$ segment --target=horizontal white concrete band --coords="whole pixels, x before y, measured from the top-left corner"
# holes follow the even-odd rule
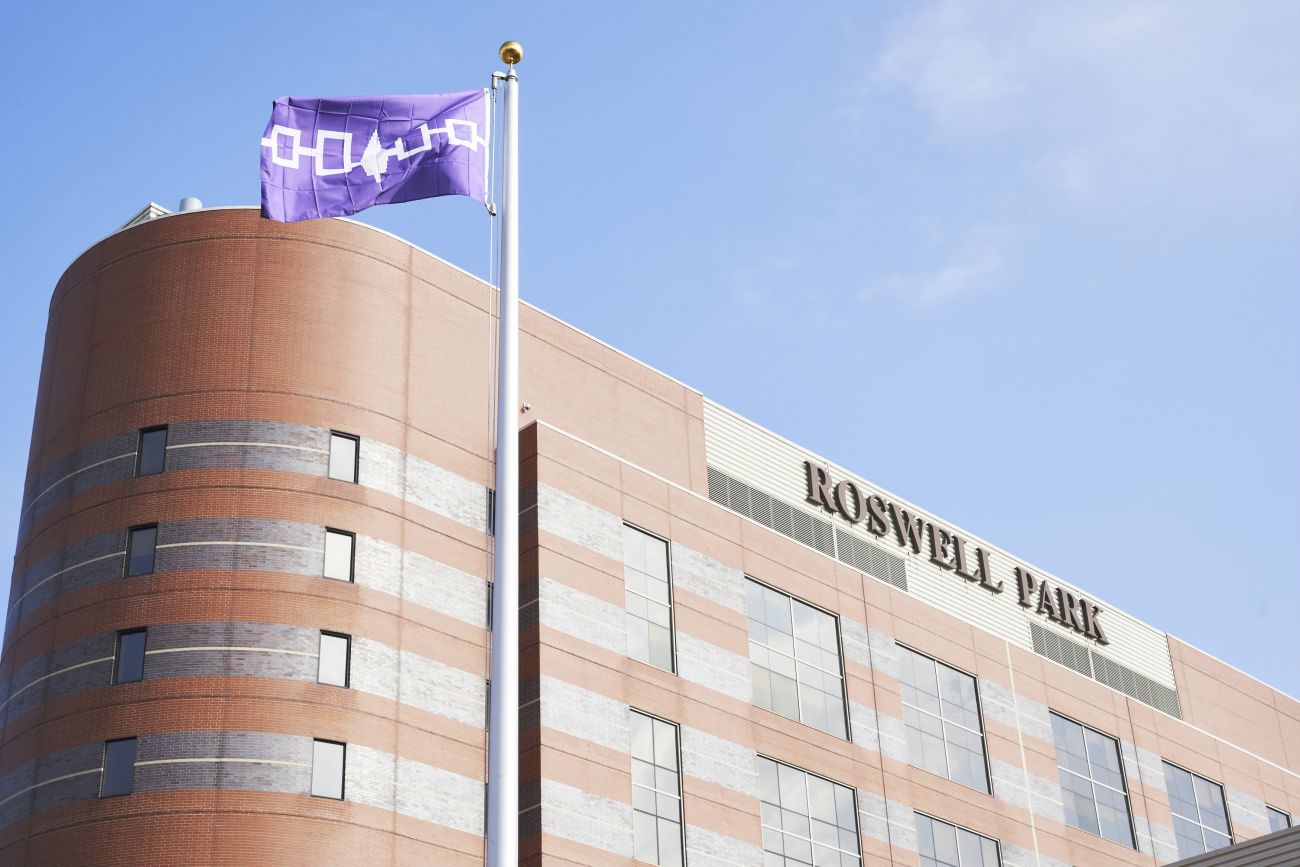
[[[686,846],[686,860],[690,867],[752,867],[763,863],[763,851],[760,847],[742,840],[688,823],[685,828]]]
[[[185,676],[262,677],[315,682],[321,629],[259,622],[193,622],[148,624],[143,681]],[[350,689],[377,695],[478,729],[485,725],[486,683],[483,676],[357,635],[351,637]],[[116,632],[107,632],[61,645],[19,667],[0,695],[0,722],[14,700],[24,698],[34,687],[52,686],[39,700],[61,699],[88,689],[110,687]],[[32,711],[41,704],[25,702],[14,714]],[[256,661],[257,656],[287,658],[294,662]],[[216,643],[213,638],[235,639],[235,643]],[[58,661],[76,660],[47,671]],[[99,665],[103,670],[87,674],[86,670]],[[196,657],[192,659],[171,661],[171,657]],[[67,675],[75,676],[74,680],[59,680]]]
[[[182,467],[174,467],[169,459],[167,470],[232,467],[273,469],[281,471],[327,475],[331,432],[328,428],[266,420],[225,419],[176,422],[169,426],[167,456],[181,458]],[[358,484],[402,499],[480,531],[487,530],[487,482],[469,480],[387,444],[361,436],[358,457]],[[48,510],[62,500],[106,484],[134,477],[138,430],[130,430],[106,438],[59,457],[25,494],[20,521],[20,540],[28,529],[37,509]],[[292,453],[303,457],[275,459],[275,452]],[[87,474],[113,466],[112,472],[99,473],[86,482]],[[63,496],[50,498],[60,488]]]
[[[311,783],[314,734],[304,735],[249,731],[181,732],[138,735],[133,792],[201,790],[253,791],[308,795]],[[480,838],[484,832],[483,783],[450,771],[354,743],[346,744],[344,775],[344,800],[392,811]],[[103,742],[86,744],[35,759],[0,778],[0,826],[71,801],[98,798],[99,779],[67,789],[48,803],[23,804],[17,799],[60,784],[103,774]],[[77,761],[83,764],[66,771],[61,768]],[[266,768],[272,772],[240,770],[244,768]]]

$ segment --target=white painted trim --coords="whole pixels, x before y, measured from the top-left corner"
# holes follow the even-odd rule
[[[232,540],[206,540],[202,541],[180,542],[161,544],[156,544],[155,549],[209,546],[226,546],[263,547],[292,550],[296,550],[323,554],[324,549],[280,543]]]
[[[18,796],[25,793],[44,786],[92,773],[101,773],[104,767],[100,766],[95,768],[71,773],[40,782],[24,788],[14,793],[0,801],[0,807],[9,801]]]
[[[329,454],[328,449],[320,449],[307,446],[255,441],[213,441],[209,442],[183,443],[166,446],[167,450],[206,447],[245,447],[276,448],[298,450],[322,454]]]
[[[248,652],[275,653],[315,658],[319,658],[319,654],[307,651],[300,651],[287,649],[246,646],[192,646],[188,647],[166,648],[145,651],[145,655],[191,652]]]
[[[12,700],[23,692],[46,680],[77,669],[104,662],[110,662],[114,660],[114,656],[107,656],[75,664],[47,674],[35,679],[11,693],[0,705],[0,711]]]
[[[96,562],[114,557],[124,556],[127,552],[123,550],[93,558],[67,567],[52,574],[31,587],[16,599],[9,609],[9,614],[29,595],[44,584],[70,571]]]
[[[175,764],[222,763],[265,764],[283,766],[309,768],[313,767],[312,763],[295,762],[286,760],[281,760],[254,758],[224,757],[195,757],[191,758],[164,759],[140,761],[135,762],[135,767]]]
[[[100,466],[128,457],[136,457],[137,451],[123,453],[113,457],[102,460],[76,470],[54,482],[34,497],[20,517],[24,518],[35,506],[37,502],[54,488],[77,475]]]

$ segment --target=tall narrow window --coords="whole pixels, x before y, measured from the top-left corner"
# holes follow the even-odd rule
[[[354,577],[354,548],[355,538],[354,534],[327,528],[325,535],[325,545],[323,573],[324,577],[344,581],[352,581]]]
[[[624,524],[624,566],[629,656],[668,671],[674,671],[672,631],[672,596],[667,542],[633,527]]]
[[[330,440],[328,478],[356,483],[358,479],[359,438],[352,435],[331,431]]]
[[[117,636],[113,680],[115,684],[135,682],[142,680],[145,654],[146,630],[142,628],[119,632]]]
[[[157,525],[149,525],[130,529],[128,534],[127,577],[149,574],[153,572],[155,567],[155,557],[157,538]]]
[[[105,797],[129,794],[133,791],[137,739],[132,737],[105,742],[105,747],[100,796]]]
[[[984,740],[975,678],[898,644],[902,700],[911,764],[984,792],[989,792]]]
[[[1223,790],[1220,785],[1166,762],[1163,768],[1173,816],[1174,830],[1180,858],[1186,858],[1228,846],[1232,841]]]
[[[680,867],[683,863],[681,791],[678,758],[678,726],[636,711],[630,711],[631,733],[632,788],[634,831],[634,851],[636,860],[666,867]]]
[[[1288,813],[1267,805],[1266,810],[1268,817],[1270,832],[1274,832],[1287,829],[1291,827],[1291,817]]]
[[[995,840],[917,812],[915,818],[917,832],[920,867],[997,867],[1001,864],[999,846]]]
[[[311,792],[313,796],[343,800],[344,792],[344,781],[346,744],[318,739],[314,741]]]
[[[167,426],[159,426],[140,430],[137,453],[136,476],[143,476],[162,473],[165,467],[168,432]]]
[[[1051,723],[1067,824],[1131,848],[1134,846],[1129,805],[1117,740],[1053,713]]]
[[[858,828],[854,793],[851,788],[761,756],[758,760],[761,804],[761,820],[765,867],[792,867],[796,865],[835,865],[839,867],[858,867],[861,863]]]
[[[751,657],[751,671],[756,705],[843,738],[847,736],[844,691],[837,622],[834,616],[748,578],[746,582],[749,644]]]
[[[318,683],[346,687],[349,683],[350,653],[350,636],[322,631],[320,635],[318,666]]]

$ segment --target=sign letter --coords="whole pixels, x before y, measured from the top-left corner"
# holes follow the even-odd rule
[[[832,502],[832,497],[829,488],[830,479],[826,468],[814,465],[812,461],[805,461],[808,489],[807,502],[815,505],[819,505],[828,512],[834,512],[835,508]]]
[[[920,517],[909,514],[907,510],[898,508],[894,503],[890,503],[889,507],[893,516],[900,546],[907,547],[909,543],[914,553],[920,554],[924,535],[924,522]]]
[[[866,528],[869,532],[878,537],[884,537],[888,532],[888,523],[886,503],[880,495],[873,495],[866,498],[867,514],[867,521]]]
[[[864,516],[865,510],[864,498],[856,484],[849,480],[842,480],[834,486],[834,502],[839,512],[852,524],[860,522]]]
[[[1019,605],[1028,608],[1033,604],[1032,599],[1038,589],[1039,581],[1027,568],[1016,566],[1014,570],[1019,586]]]
[[[929,529],[931,550],[930,561],[944,569],[951,569],[955,566],[949,557],[952,550],[953,538],[947,531],[936,524],[930,522]]]

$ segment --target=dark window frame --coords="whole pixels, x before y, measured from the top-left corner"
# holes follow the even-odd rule
[[[139,429],[137,441],[137,447],[134,477],[140,477],[161,474],[166,471],[166,464],[169,435],[169,425],[163,424]],[[159,432],[164,432],[161,460],[161,468],[155,472],[141,473],[141,465],[144,454],[144,445],[146,435]]]
[[[155,522],[131,526],[127,529],[127,533],[124,569],[124,578],[139,577],[156,573],[156,564],[159,524]],[[150,567],[148,571],[138,572],[132,572],[131,565],[135,548],[135,534],[139,531],[150,530],[154,531],[153,550],[150,556]]]
[[[838,658],[841,687],[841,700],[844,723],[844,734],[842,739],[849,743],[853,743],[846,665],[846,656],[844,650],[844,638],[840,615],[783,589],[745,573],[743,579],[787,597],[791,602],[791,613],[793,619],[793,602],[798,602],[832,618],[836,632],[836,650]],[[838,738],[840,735],[819,728],[801,719],[793,719],[768,708],[754,704],[754,706],[813,729]],[[747,646],[749,642],[749,617],[746,609],[746,628]],[[796,673],[796,696],[799,685]],[[753,665],[752,651],[749,660]],[[796,663],[797,672],[797,657],[791,657]]]
[[[829,776],[813,771],[763,752],[756,753],[758,760],[766,760],[778,766],[784,766],[808,776],[817,778],[834,786],[848,790],[852,799],[854,828],[859,867],[866,867],[868,862],[862,847],[862,831],[860,807],[857,787],[840,782]],[[765,827],[785,833],[784,829],[779,829],[764,825],[761,816],[761,805],[768,802],[763,801],[761,789],[761,770],[760,773],[759,793],[760,813],[760,836]],[[809,813],[803,815],[811,820],[811,803],[808,803]],[[760,839],[759,847],[760,851],[766,852]],[[844,850],[837,846],[832,847],[843,854]],[[810,844],[815,842],[809,839]]]
[[[1001,840],[963,825],[943,819],[926,811],[913,809],[913,814],[923,816],[931,821],[952,827],[960,831],[964,831],[982,839],[992,842],[995,848],[997,860],[997,867],[1003,867]]]
[[[675,591],[673,577],[671,540],[624,520],[621,525],[665,543],[668,596],[670,666],[667,670],[645,660],[640,660],[628,654],[629,658],[674,675],[678,675],[678,651],[676,639],[675,614]],[[628,609],[625,597],[624,609],[626,615],[635,616]],[[624,570],[628,566],[624,560]],[[625,596],[627,592],[625,579]]]
[[[1290,813],[1286,811],[1266,803],[1266,818],[1271,818],[1271,814],[1275,814],[1281,816],[1285,821],[1284,828],[1278,830],[1286,830],[1294,827],[1294,818]],[[1278,831],[1270,830],[1270,833],[1276,833]],[[1270,822],[1270,829],[1272,823]]]
[[[988,733],[983,724],[983,707],[979,676],[960,667],[946,662],[931,654],[923,652],[906,643],[895,641],[895,646],[905,649],[919,656],[925,657],[933,662],[971,678],[975,689],[976,712],[980,725],[980,733],[986,783],[986,788],[982,793],[993,797],[993,780],[988,745]],[[945,775],[942,777],[973,791],[980,792],[980,790]],[[909,766],[928,773],[934,772],[912,763],[909,753]],[[918,712],[933,714],[917,707]],[[946,755],[947,738],[945,733],[945,759]],[[940,715],[941,722],[947,721]]]
[[[340,638],[346,642],[346,649],[344,663],[344,673],[343,684],[326,683],[320,680],[319,642],[318,645],[318,675],[317,684],[339,688],[350,689],[350,684],[352,649],[352,635],[321,629],[320,634],[321,638],[327,637]]]
[[[147,650],[147,638],[148,630],[146,626],[117,631],[115,638],[114,655],[111,684],[115,685],[126,683],[136,683],[144,680],[144,663]],[[141,645],[140,660],[140,677],[132,680],[121,680],[122,648],[123,637],[136,634],[141,634],[145,636],[145,642]]]
[[[1228,848],[1238,842],[1235,834],[1231,812],[1227,800],[1227,790],[1223,783],[1218,782],[1177,763],[1161,757],[1162,765],[1166,765],[1189,774],[1193,779],[1193,786],[1196,777],[1218,788],[1224,812],[1225,823],[1227,827],[1228,844],[1224,848]],[[1198,816],[1194,821],[1201,829],[1203,843],[1205,829],[1209,827],[1200,819],[1200,806],[1197,802]],[[1169,798],[1172,817],[1192,821],[1188,817],[1172,811],[1172,797]],[[1216,850],[1206,849],[1202,854],[1207,854]],[[1180,859],[1197,856],[1184,856],[1180,854]]]
[[[1049,708],[1049,722],[1052,715],[1079,726],[1086,731],[1090,731],[1115,743],[1120,775],[1128,816],[1129,832],[1133,844],[1126,846],[1119,841],[1112,840],[1099,833],[1092,834],[1084,829],[1065,823],[1069,827],[1076,827],[1076,829],[1124,847],[1133,851],[1139,851],[1132,799],[1128,786],[1128,781],[1121,739],[1063,713]],[[1112,788],[1104,783],[1099,783],[1090,777],[1089,781],[1094,786],[1099,785]],[[1068,773],[1080,776],[1077,772],[1066,769]],[[1061,770],[1058,762],[1058,777]],[[1094,806],[1096,801],[1094,792]]]
[[[320,795],[311,790],[310,797],[341,801],[346,801],[346,786],[347,742],[323,738],[313,738],[312,782],[314,783],[316,763],[315,758],[315,744],[320,743],[335,745],[342,747],[342,760],[340,766],[339,793],[338,798],[328,795]]]
[[[684,778],[682,750],[681,725],[660,715],[649,712],[637,707],[628,706],[629,714],[638,714],[651,720],[660,722],[673,727],[676,756],[678,784],[677,795],[680,822],[679,833],[679,843],[681,859],[681,864],[687,865],[686,842],[686,824],[685,820],[686,804],[684,794]],[[629,759],[635,758],[629,745]],[[631,785],[634,790],[638,785],[634,780]],[[658,788],[651,790],[658,794]],[[660,818],[656,813],[656,821]]]
[[[360,436],[336,430],[330,429],[330,447],[327,459],[327,478],[351,484],[359,484]],[[335,437],[351,440],[354,444],[354,452],[352,466],[352,479],[341,479],[331,475],[333,452],[333,441]]]
[[[138,737],[133,736],[129,737],[111,739],[104,742],[101,766],[101,782],[98,797],[103,798],[127,796],[134,793],[136,757],[138,753]],[[129,788],[125,791],[105,792],[106,785],[109,777],[109,752],[112,744],[132,742],[131,776]]]
[[[335,578],[326,574],[326,564],[327,554],[323,550],[322,567],[322,576],[330,580],[341,581],[348,583],[355,583],[355,567],[357,543],[356,545],[357,533],[334,527],[325,527],[325,547],[328,548],[328,538],[331,533],[350,538],[348,575],[346,579]]]

